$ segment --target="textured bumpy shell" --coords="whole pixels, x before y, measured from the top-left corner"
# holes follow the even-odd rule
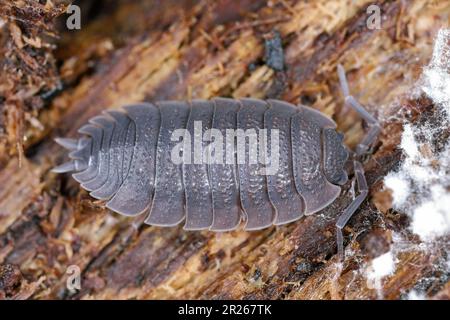
[[[106,207],[123,215],[133,216],[145,213],[147,224],[162,226],[173,226],[185,221],[184,228],[190,230],[207,229],[217,231],[234,230],[244,221],[246,230],[255,230],[290,222],[323,209],[336,199],[347,176],[343,168],[349,154],[342,143],[342,135],[335,131],[336,125],[331,119],[308,107],[296,106],[277,100],[233,99],[217,98],[209,101],[197,100],[190,102],[171,101],[154,103],[143,103],[124,107],[122,111],[109,111],[92,119],[78,131],[85,136],[78,140],[60,139],[60,143],[73,150],[70,154],[71,162],[55,169],[59,172],[75,171],[73,177],[96,199],[107,200]],[[237,152],[237,137],[231,144],[232,153],[223,155],[222,163],[210,161],[195,162],[194,142],[182,152],[191,152],[192,164],[173,162],[171,156],[181,140],[173,139],[172,133],[177,129],[186,129],[192,137],[199,133],[194,127],[201,120],[201,136],[209,135],[201,141],[203,148],[216,139],[215,134],[226,138],[228,129],[267,130],[265,144],[269,160],[272,151],[279,154],[278,170],[270,174],[260,174],[268,168],[259,162],[251,163],[248,159],[249,147],[243,153]],[[276,147],[269,144],[272,130],[278,130],[279,141]]]

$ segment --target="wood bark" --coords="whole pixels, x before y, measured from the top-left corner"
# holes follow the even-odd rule
[[[62,87],[38,113],[39,126],[25,126],[24,155],[19,163],[19,157],[5,153],[0,173],[0,298],[45,299],[347,299],[401,299],[412,289],[422,289],[428,297],[448,299],[450,292],[448,276],[435,269],[436,263],[445,258],[445,249],[439,246],[431,250],[417,250],[419,239],[409,231],[407,214],[392,210],[390,195],[383,187],[383,177],[398,166],[403,156],[398,147],[404,121],[418,121],[425,116],[433,116],[434,104],[423,95],[411,95],[422,68],[430,60],[436,31],[449,22],[450,7],[447,1],[378,1],[382,16],[382,28],[372,30],[367,28],[367,6],[374,1],[292,1],[288,0],[272,1],[191,1],[100,1],[90,9],[85,3],[81,31],[62,30],[54,54]],[[347,258],[341,265],[337,256],[334,225],[337,217],[352,199],[350,180],[337,201],[319,213],[287,225],[256,232],[237,231],[228,233],[188,232],[179,227],[171,228],[150,227],[142,223],[142,218],[125,218],[106,210],[103,202],[95,201],[68,176],[50,173],[51,167],[64,161],[64,151],[52,141],[55,136],[75,137],[77,129],[91,117],[106,109],[115,109],[132,102],[200,98],[207,99],[215,96],[269,98],[310,105],[335,119],[347,145],[353,147],[361,139],[365,128],[360,118],[343,104],[336,72],[336,63],[341,63],[347,71],[351,90],[382,123],[383,132],[370,157],[364,163],[371,194],[345,229]],[[394,233],[401,233],[411,246],[398,254],[395,272],[375,286],[366,277],[367,267],[372,259],[388,251]],[[78,266],[82,272],[81,289],[73,294],[66,287],[68,266]],[[274,37],[280,36],[284,61],[275,61],[281,49]]]

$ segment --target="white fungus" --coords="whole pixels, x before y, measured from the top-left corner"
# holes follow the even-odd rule
[[[431,198],[414,209],[412,225],[412,231],[420,236],[421,239],[425,241],[431,241],[435,238],[446,234],[450,232],[450,194],[440,186],[436,185],[431,187]]]
[[[426,296],[422,293],[418,291],[414,290],[412,290],[408,293],[407,298],[409,300],[426,300]]]
[[[450,273],[450,255],[447,259],[446,264],[446,272],[449,273]]]
[[[372,260],[371,264],[368,269],[367,278],[370,280],[375,281],[380,280],[385,277],[391,275],[395,270],[395,261],[393,253],[390,251]]]
[[[410,188],[409,181],[397,175],[393,174],[392,174],[390,175],[389,175],[385,178],[384,183],[386,187],[392,190],[393,196],[393,204],[396,208],[403,204],[406,200],[410,193]]]
[[[372,260],[370,264],[367,267],[365,272],[367,280],[367,284],[369,288],[374,288],[377,292],[378,298],[381,299],[383,298],[382,287],[382,280],[386,277],[393,274],[395,272],[396,258],[392,251],[390,251]]]
[[[449,166],[450,162],[450,143],[448,142],[440,152],[431,153],[423,151],[431,148],[434,142],[434,133],[442,132],[448,128],[450,123],[450,29],[441,29],[436,38],[433,54],[429,65],[425,67],[420,82],[421,89],[434,101],[440,112],[444,115],[442,124],[438,125],[429,121],[418,125],[409,123],[405,123],[400,146],[405,157],[400,167],[397,171],[389,173],[385,178],[384,185],[392,191],[393,207],[408,214],[411,218],[411,231],[419,235],[422,241],[429,242],[439,237],[450,233],[450,194],[447,190],[450,186]],[[418,136],[422,137],[419,143]]]
[[[441,29],[438,33],[435,42],[432,58],[428,66],[424,69],[423,76],[423,83],[422,88],[425,93],[443,108],[449,118],[450,118],[450,29]]]
[[[450,184],[450,142],[446,142],[436,151],[432,152],[436,137],[450,127],[450,29],[441,29],[436,38],[432,57],[429,64],[425,67],[421,78],[418,84],[420,89],[432,99],[441,115],[442,123],[426,119],[419,124],[405,123],[400,146],[404,155],[404,159],[397,170],[389,173],[384,180],[385,187],[392,191],[393,208],[408,214],[411,219],[410,230],[419,236],[422,243],[414,249],[426,250],[439,237],[450,234]],[[376,289],[379,298],[383,298],[381,282],[384,278],[395,273],[396,258],[398,253],[412,247],[410,242],[394,234],[390,251],[372,260],[367,266],[365,272],[368,286]],[[417,291],[413,290],[408,293],[407,298],[412,300],[419,299],[425,299],[425,295]],[[450,262],[447,260],[445,268],[449,269]]]
[[[418,145],[415,139],[412,126],[408,124],[406,124],[403,129],[404,129],[400,146],[403,150],[407,157],[407,160],[412,161],[410,160],[416,161],[418,160],[420,155]]]

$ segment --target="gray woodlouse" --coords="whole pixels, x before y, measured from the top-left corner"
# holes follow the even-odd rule
[[[105,204],[111,210],[127,216],[134,216],[148,212],[145,223],[160,226],[174,226],[185,220],[184,229],[197,230],[227,231],[236,229],[244,219],[246,230],[255,230],[296,221],[304,215],[309,215],[319,211],[331,204],[340,194],[342,185],[348,180],[344,166],[350,154],[342,142],[344,136],[336,131],[336,123],[318,111],[302,105],[297,106],[277,100],[235,99],[217,98],[209,101],[197,100],[189,102],[171,101],[152,103],[142,103],[124,107],[124,111],[107,111],[103,115],[92,118],[78,131],[85,136],[79,139],[56,138],[56,142],[70,150],[71,161],[54,168],[54,173],[73,172],[73,178],[95,198],[109,201]],[[176,164],[170,159],[171,151],[179,141],[171,141],[171,133],[176,129],[185,128],[192,133],[194,121],[201,121],[207,128],[214,128],[223,133],[227,129],[278,129],[280,134],[279,147],[279,170],[273,175],[250,174],[261,168],[259,164],[213,164]],[[353,108],[371,127],[352,155],[355,175],[359,193],[338,219],[336,224],[338,252],[343,257],[343,241],[342,230],[352,215],[367,196],[368,189],[361,163],[355,159],[365,153],[378,135],[381,129],[377,121],[350,95],[344,69],[339,64],[338,74],[346,104]]]

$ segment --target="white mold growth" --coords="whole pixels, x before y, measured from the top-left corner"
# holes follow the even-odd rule
[[[394,209],[406,213],[410,218],[410,231],[419,236],[421,244],[413,243],[399,234],[394,234],[390,251],[376,258],[366,265],[365,272],[368,286],[377,290],[378,297],[382,298],[381,284],[384,279],[395,272],[398,254],[404,251],[417,250],[433,251],[442,249],[448,253],[433,265],[433,270],[442,275],[449,274],[448,260],[450,255],[450,245],[448,241],[450,233],[450,139],[446,138],[450,129],[450,29],[441,29],[437,35],[433,52],[430,62],[425,68],[416,88],[412,88],[413,92],[419,91],[423,92],[433,101],[436,108],[428,119],[425,115],[420,116],[420,121],[404,124],[400,147],[405,157],[397,170],[389,173],[384,180],[385,187],[391,189],[393,201],[392,205]],[[405,294],[407,299],[426,299],[426,292],[416,288]],[[436,278],[429,278],[435,282]]]
[[[392,275],[395,270],[395,261],[393,253],[390,251],[386,253],[372,260],[372,261],[368,269],[367,276],[368,279],[374,281],[378,281],[387,276]]]
[[[439,237],[450,233],[450,167],[450,143],[448,142],[438,151],[433,151],[436,136],[448,130],[450,122],[450,29],[443,29],[437,34],[433,55],[429,64],[424,70],[422,77],[419,83],[421,88],[435,103],[442,115],[440,125],[426,119],[420,124],[405,124],[400,147],[403,151],[405,157],[403,162],[398,170],[387,175],[384,181],[386,187],[392,190],[393,202],[393,208],[406,213],[411,217],[411,231],[419,235],[422,241],[429,242]]]
[[[450,229],[450,194],[441,186],[435,185],[431,187],[431,197],[428,201],[424,201],[421,205],[414,209],[412,225],[412,231],[420,236],[421,239],[425,241],[431,241],[437,237],[442,236],[448,233]]]
[[[433,55],[430,64],[424,69],[423,76],[423,81],[422,90],[435,102],[440,105],[447,114],[450,120],[450,29],[441,29],[436,37]]]
[[[383,279],[391,275],[395,272],[396,267],[396,254],[391,250],[386,253],[379,256],[371,261],[366,268],[365,274],[367,281],[367,286],[376,290],[379,299],[383,299],[382,284]]]
[[[412,290],[408,293],[407,298],[409,300],[426,300],[426,296],[422,293],[418,291],[414,290]]]

